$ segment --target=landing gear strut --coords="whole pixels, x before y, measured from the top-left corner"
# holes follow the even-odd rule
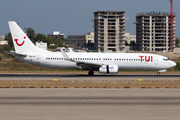
[[[93,76],[94,75],[94,71],[92,70],[91,69],[88,73],[89,76]]]

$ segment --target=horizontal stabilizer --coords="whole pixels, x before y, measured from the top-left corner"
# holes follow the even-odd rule
[[[21,53],[17,53],[14,51],[9,51],[11,52],[4,51],[9,54],[22,56],[26,57],[28,55]]]

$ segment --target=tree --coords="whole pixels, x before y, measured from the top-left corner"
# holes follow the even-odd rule
[[[4,53],[4,51],[10,51],[12,48],[8,45],[4,45],[0,46],[0,53]]]
[[[54,39],[54,44],[58,44],[59,47],[64,47],[63,43],[64,45],[64,40],[58,37]]]
[[[27,31],[27,35],[32,42],[35,42],[35,36],[36,36],[35,32],[32,28],[28,28]]]
[[[125,42],[125,46],[128,46],[128,44],[126,40]]]
[[[48,39],[44,39],[46,40],[41,41],[47,43],[47,46],[50,46],[50,41]]]
[[[180,40],[180,39],[176,38],[175,43],[177,48],[179,46]]]
[[[46,39],[46,35],[44,34],[38,33],[35,38],[35,42],[38,41],[42,41]]]
[[[53,38],[52,38],[49,36],[45,38],[51,43],[49,44],[53,44]]]
[[[3,50],[6,51],[10,51],[11,49],[12,48],[8,45],[4,45]]]
[[[7,40],[9,45],[11,48],[14,47],[12,39],[11,33],[9,33],[5,36],[5,40]]]
[[[135,41],[130,41],[130,46],[136,46],[136,45]]]

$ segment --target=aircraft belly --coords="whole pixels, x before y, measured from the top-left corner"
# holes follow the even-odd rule
[[[122,62],[119,66],[118,64],[119,68],[119,70],[153,70],[153,65],[152,67],[151,63],[144,63],[146,62],[138,63],[133,63],[135,62],[132,63],[128,62],[130,63],[125,62],[123,64]]]

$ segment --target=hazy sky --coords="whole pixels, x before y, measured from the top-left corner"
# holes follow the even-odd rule
[[[170,4],[169,0],[0,0],[0,35],[4,35],[9,32],[8,21],[18,21],[21,28],[24,30],[24,27],[30,27],[34,29],[36,33],[50,34],[54,31],[61,31],[59,32],[66,35],[64,36],[71,35],[82,35],[94,31],[93,26],[93,22],[89,20],[94,17],[94,11],[125,11],[126,18],[131,18],[125,23],[126,27],[125,31],[131,33],[129,34],[136,35],[136,27],[134,23],[136,14],[142,12],[150,12],[155,11],[166,12],[170,13]],[[174,0],[174,11],[176,15],[176,37],[180,37],[180,21],[179,23],[180,15],[179,7],[180,3],[180,0]]]

